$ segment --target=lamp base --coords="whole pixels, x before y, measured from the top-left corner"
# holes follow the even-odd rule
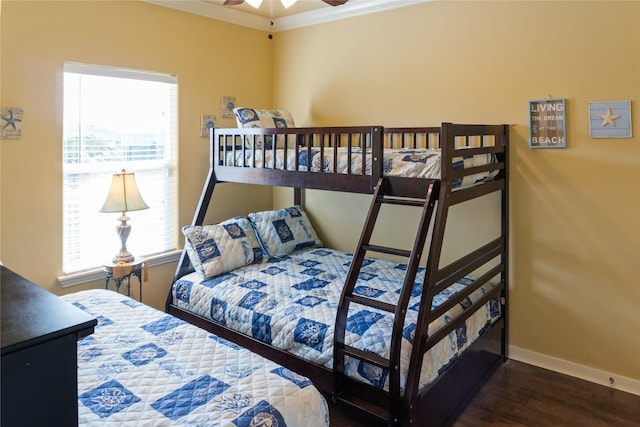
[[[134,256],[127,250],[126,246],[126,242],[131,230],[131,226],[126,221],[130,219],[125,215],[125,212],[123,212],[121,217],[117,219],[121,223],[115,227],[121,241],[121,248],[118,252],[113,259],[113,263],[116,264],[120,262],[129,263],[134,260]]]
[[[119,253],[115,255],[112,261],[115,264],[122,262],[125,263],[131,263],[134,259],[135,258],[131,253],[127,252],[120,251]]]

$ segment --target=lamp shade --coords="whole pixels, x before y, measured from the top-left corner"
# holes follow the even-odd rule
[[[126,212],[147,209],[148,205],[144,201],[141,196],[136,183],[134,173],[127,173],[124,169],[119,173],[113,174],[112,183],[105,201],[100,211],[105,213],[118,212]]]

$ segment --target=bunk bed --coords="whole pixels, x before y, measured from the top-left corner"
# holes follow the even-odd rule
[[[210,168],[192,224],[184,229],[200,232],[216,185],[228,182],[294,187],[294,207],[249,215],[265,257],[254,251],[248,263],[204,277],[188,238],[167,301],[166,311],[271,359],[312,380],[319,389],[331,393],[333,399],[365,411],[390,425],[441,425],[451,423],[482,384],[507,356],[508,228],[508,126],[441,123],[441,127],[387,128],[381,126],[306,128],[248,128],[214,129],[211,134]],[[352,255],[323,248],[306,216],[302,202],[302,188],[371,194],[371,203],[360,237]],[[449,208],[491,194],[499,194],[496,210],[500,225],[496,236],[450,263],[440,265]],[[387,247],[371,240],[382,205],[400,205],[419,209],[415,240],[409,249]],[[260,221],[275,214],[279,218],[298,217],[311,240],[271,257]],[[310,270],[322,273],[321,281],[305,280]],[[381,276],[374,287],[366,282],[375,276]],[[331,258],[334,270],[322,262]],[[308,316],[323,312],[322,320]],[[294,292],[308,290],[304,297]]]
[[[61,297],[97,318],[98,324],[93,334],[78,341],[78,406],[79,424],[83,426],[122,426],[126,425],[183,426],[207,425],[245,427],[258,425],[307,426],[329,426],[328,410],[325,399],[309,380],[275,363],[195,326],[113,291],[102,289],[94,289],[66,295]]]

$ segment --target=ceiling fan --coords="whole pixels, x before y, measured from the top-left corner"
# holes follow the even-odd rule
[[[344,4],[349,0],[321,0],[324,2],[332,6],[338,6]],[[243,4],[245,0],[225,0],[223,4],[226,6],[231,6]],[[255,8],[258,8],[262,2],[262,0],[246,0],[248,4],[249,4]],[[281,0],[282,5],[287,8],[297,2],[297,0]]]

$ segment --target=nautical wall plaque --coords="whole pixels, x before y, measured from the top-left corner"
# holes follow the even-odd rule
[[[631,109],[631,100],[624,101],[594,102],[589,102],[590,138],[632,138]]]
[[[565,98],[557,99],[533,100],[529,101],[529,126],[530,130],[529,141],[530,148],[562,148],[566,147],[566,129]]]
[[[21,138],[22,131],[23,109],[21,108],[7,107],[9,108],[0,108],[0,139]]]

